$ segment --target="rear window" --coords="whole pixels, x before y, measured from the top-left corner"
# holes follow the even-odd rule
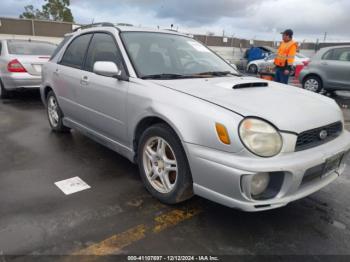
[[[50,43],[31,41],[17,41],[12,40],[7,42],[9,55],[10,54],[23,55],[42,55],[51,56],[55,49],[56,49],[56,45]]]

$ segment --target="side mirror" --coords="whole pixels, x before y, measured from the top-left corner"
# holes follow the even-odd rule
[[[118,67],[114,62],[106,61],[97,61],[96,63],[95,61],[93,68],[93,72],[99,75],[105,76],[108,77],[114,77],[118,79],[121,79],[122,73],[120,69]]]

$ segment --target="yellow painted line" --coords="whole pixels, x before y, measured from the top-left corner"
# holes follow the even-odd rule
[[[184,221],[190,219],[198,214],[203,210],[196,208],[191,208],[183,210],[179,209],[175,209],[168,212],[155,217],[152,224],[150,225],[141,224],[131,228],[121,233],[112,236],[98,243],[92,245],[84,249],[79,250],[72,255],[102,255],[119,254],[126,247],[140,240],[145,238],[147,235],[159,233],[171,227],[173,227]]]
[[[183,221],[187,220],[200,213],[200,209],[182,210],[176,209],[161,215],[154,218],[155,224],[153,228],[152,229],[153,233],[158,233],[172,226],[174,226],[178,224]]]
[[[101,243],[94,244],[86,248],[74,253],[74,255],[99,255],[114,254],[118,254],[121,250],[123,248],[145,237],[146,227],[145,225],[139,225],[119,234],[115,235],[100,242]]]

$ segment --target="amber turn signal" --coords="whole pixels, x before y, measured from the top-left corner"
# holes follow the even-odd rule
[[[228,145],[230,144],[230,140],[226,127],[224,125],[217,123],[216,124],[216,130],[219,138],[221,142]]]

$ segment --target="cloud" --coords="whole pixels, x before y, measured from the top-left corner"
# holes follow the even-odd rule
[[[76,23],[87,23],[105,21],[130,23],[135,25],[168,27],[173,24],[183,30],[194,33],[204,33],[210,31],[221,35],[224,30],[227,35],[233,35],[240,37],[262,39],[279,39],[279,32],[286,28],[292,28],[295,32],[295,37],[301,40],[305,39],[310,40],[321,39],[326,31],[330,40],[350,39],[350,31],[348,27],[350,20],[348,13],[350,9],[350,0],[344,0],[263,0],[97,0],[71,0],[71,7]],[[32,3],[35,7],[39,7],[43,4],[43,0],[6,0],[1,7],[0,16],[18,16],[23,10],[25,5]]]

